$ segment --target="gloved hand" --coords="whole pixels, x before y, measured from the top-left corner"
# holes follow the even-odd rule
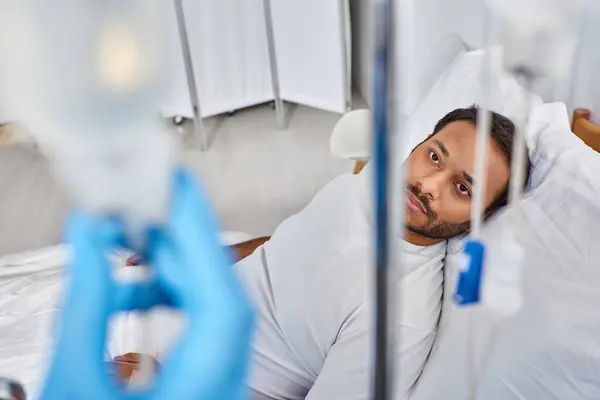
[[[58,325],[57,342],[42,399],[83,399],[87,400],[122,399],[182,399],[217,400],[240,399],[246,397],[245,380],[250,351],[250,342],[253,325],[253,314],[243,290],[236,277],[226,250],[218,244],[217,225],[208,203],[199,190],[192,176],[183,171],[178,171],[174,180],[170,217],[166,226],[149,232],[147,262],[156,274],[152,284],[117,284],[111,277],[111,266],[106,256],[108,252],[123,244],[123,229],[118,222],[108,219],[97,219],[82,212],[75,212],[68,222],[67,237],[73,247],[74,253],[67,296]],[[127,393],[108,372],[104,358],[108,318],[116,311],[145,310],[158,305],[174,306],[187,317],[187,328],[169,357],[163,361],[161,370],[150,388],[141,393]]]

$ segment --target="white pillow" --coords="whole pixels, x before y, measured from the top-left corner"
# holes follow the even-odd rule
[[[462,108],[481,103],[481,95],[480,74],[484,59],[484,50],[476,50],[459,55],[444,72],[419,106],[409,117],[406,134],[408,135],[407,146],[400,155],[399,161],[403,162],[409,154],[411,150],[432,132],[436,122],[449,112],[457,108]],[[514,123],[519,123],[523,120],[525,107],[529,99],[528,92],[516,82],[512,76],[503,71],[501,67],[503,54],[501,48],[495,47],[491,48],[493,69],[491,82],[490,105],[492,110],[512,119]],[[532,100],[535,106],[543,102],[535,95]]]
[[[372,121],[372,112],[368,109],[357,109],[345,114],[336,124],[333,130],[330,141],[330,149],[333,157],[344,159],[367,160],[371,157]],[[449,35],[443,37],[436,45],[426,60],[419,72],[414,89],[413,98],[408,100],[410,105],[408,107],[412,113],[427,95],[440,77],[454,61],[466,52],[464,43],[457,35]]]
[[[481,95],[480,74],[484,59],[483,49],[469,52],[460,52],[441,74],[421,103],[410,113],[405,131],[400,134],[406,135],[404,149],[400,152],[398,161],[403,163],[413,148],[431,133],[437,121],[449,112],[455,109],[481,103]],[[502,70],[502,49],[495,46],[492,50],[492,63],[495,67],[492,74],[490,100],[492,110],[512,119],[516,123],[520,123],[523,119],[529,97],[527,91],[519,85],[513,77]],[[368,159],[371,153],[370,145],[371,135],[370,122],[370,111],[356,110],[343,117],[333,130],[331,141],[332,154],[337,157],[346,158]],[[422,91],[431,79],[431,75],[438,69],[423,72],[418,85]],[[537,105],[543,103],[539,97],[533,95],[532,104]]]
[[[526,255],[523,282],[525,304],[514,318],[502,321],[481,307],[462,309],[455,307],[451,300],[460,263],[461,240],[451,240],[445,264],[445,293],[438,333],[432,353],[410,399],[419,400],[444,398],[453,399],[467,399],[468,341],[472,341],[475,377],[480,380],[477,398],[489,400],[502,399],[600,399],[600,314],[597,309],[600,302],[600,247],[597,242],[600,235],[600,157],[570,132],[566,107],[561,102],[539,106],[532,115],[532,126],[537,127],[528,137],[534,149],[531,153],[533,168],[531,189],[516,207],[505,210],[484,226],[483,239],[489,249],[498,243],[506,229],[514,232],[515,238],[525,249]],[[469,313],[473,319],[470,328]]]

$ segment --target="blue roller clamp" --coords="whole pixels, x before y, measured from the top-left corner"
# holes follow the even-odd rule
[[[485,257],[485,248],[484,244],[476,240],[469,240],[465,245],[463,253],[470,258],[468,268],[460,272],[457,283],[454,299],[455,303],[462,306],[476,304],[480,301],[480,295],[481,281]]]

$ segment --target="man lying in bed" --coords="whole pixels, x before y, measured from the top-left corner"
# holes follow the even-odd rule
[[[366,174],[341,176],[322,189],[303,211],[283,222],[268,242],[235,266],[257,310],[258,322],[253,346],[254,354],[249,385],[255,399],[291,399],[332,400],[367,399],[371,374],[372,348],[373,230],[370,187]],[[397,285],[401,297],[398,326],[401,346],[396,350],[401,374],[397,386],[403,399],[407,396],[420,373],[433,344],[441,305],[443,275],[442,270],[446,239],[467,232],[472,201],[476,135],[476,107],[453,110],[437,123],[431,135],[413,150],[407,161],[405,240],[397,239],[403,262]],[[502,115],[492,114],[492,139],[489,146],[485,200],[487,216],[506,203],[512,145],[515,125]]]

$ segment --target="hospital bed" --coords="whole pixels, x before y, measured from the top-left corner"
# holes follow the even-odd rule
[[[590,121],[591,115],[591,111],[584,108],[578,108],[573,111],[571,127],[572,132],[582,140],[587,145],[596,151],[600,153],[600,126],[596,125]]]

